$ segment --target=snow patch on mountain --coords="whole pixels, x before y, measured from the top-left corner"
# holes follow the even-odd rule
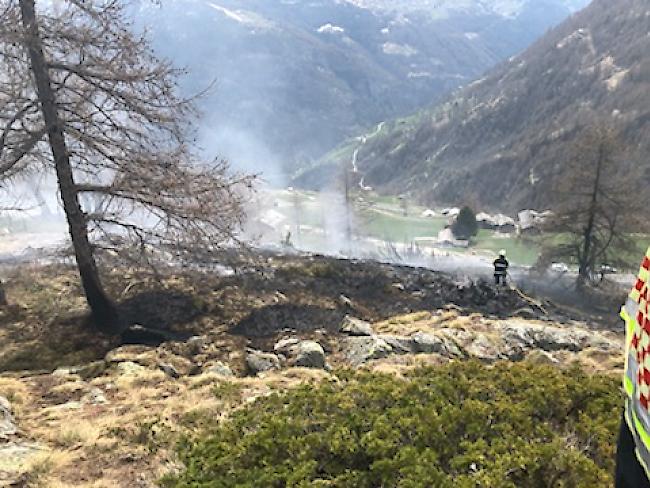
[[[334,25],[330,23],[328,23],[319,27],[317,30],[318,33],[337,34],[341,34],[345,32],[345,29],[339,26]]]
[[[227,18],[236,22],[253,27],[260,28],[264,28],[268,29],[273,27],[273,23],[270,21],[253,12],[242,10],[231,10],[217,4],[211,2],[207,2],[208,6],[216,10],[222,14]]]
[[[399,44],[391,42],[385,42],[382,47],[383,52],[388,55],[396,55],[408,57],[415,56],[418,52],[418,50],[411,46],[407,44]]]

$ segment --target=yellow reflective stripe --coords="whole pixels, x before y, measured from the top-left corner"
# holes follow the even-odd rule
[[[636,288],[634,288],[630,294],[629,296],[634,302],[638,303],[640,299],[640,291],[636,290]]]
[[[638,278],[647,283],[650,277],[650,270],[644,269],[646,268],[641,267],[639,273]]]
[[[624,308],[620,311],[620,316],[626,324],[626,340],[627,346],[631,342],[634,334],[636,333],[637,325],[636,319],[632,319]]]
[[[634,398],[635,386],[629,376],[629,368],[631,349],[631,343],[637,328],[636,320],[631,319],[624,306],[621,310],[620,315],[626,325],[625,363],[624,366],[623,387],[628,397]]]
[[[634,395],[634,386],[632,382],[628,376],[627,377],[627,373],[624,377],[624,388],[626,393],[628,397],[632,398]]]
[[[629,403],[626,403],[624,418],[629,428],[630,432],[635,432],[635,427],[634,422],[637,418],[629,407]],[[644,460],[638,448],[636,448],[635,453],[636,457],[643,468],[647,476],[650,478],[650,471],[647,465],[646,460]],[[631,418],[634,417],[634,420]]]
[[[634,411],[631,411],[634,422],[635,430],[639,435],[646,448],[646,449],[650,450],[650,435],[648,435],[639,419]]]

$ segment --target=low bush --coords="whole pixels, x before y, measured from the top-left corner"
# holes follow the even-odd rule
[[[184,440],[179,449],[186,471],[161,481],[165,487],[401,487],[405,488],[446,487],[612,487],[615,441],[622,403],[618,378],[590,376],[576,369],[563,371],[546,366],[501,363],[491,367],[473,362],[416,370],[403,379],[372,373],[339,372],[339,382],[327,383],[261,399],[234,414],[233,418],[196,438]]]

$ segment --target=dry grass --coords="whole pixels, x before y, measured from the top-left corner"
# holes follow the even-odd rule
[[[29,405],[31,399],[31,395],[27,386],[24,381],[16,378],[6,377],[0,377],[0,396],[3,396],[8,399],[15,409],[24,405]]]
[[[151,386],[157,387],[170,381],[165,373],[159,370],[150,370],[146,369],[133,375],[121,375],[114,380],[114,384],[118,389],[127,391],[140,388],[145,388]]]
[[[53,450],[42,453],[35,456],[31,459],[26,467],[24,478],[25,485],[31,488],[49,488],[53,486],[50,479],[53,474],[63,469],[74,461],[74,455],[68,452],[57,450]]]
[[[474,314],[467,316],[463,316],[454,310],[445,310],[447,311],[427,312],[420,312],[397,316],[385,321],[380,322],[373,325],[374,330],[378,333],[392,335],[410,336],[419,332],[428,333],[432,333],[442,328],[466,330],[476,330],[486,324],[487,320],[481,314]]]

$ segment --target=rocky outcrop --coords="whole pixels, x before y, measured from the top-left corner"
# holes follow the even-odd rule
[[[277,355],[270,353],[266,353],[261,351],[249,350],[246,356],[246,364],[250,374],[255,375],[264,372],[281,369],[281,363],[279,358]]]
[[[203,372],[205,374],[212,374],[225,377],[233,377],[234,374],[231,368],[226,364],[220,361],[211,364],[204,367]]]
[[[382,338],[374,336],[368,337],[350,337],[343,340],[343,353],[346,361],[353,366],[358,366],[371,360],[384,358],[394,353],[393,348]]]
[[[300,340],[296,338],[288,338],[279,341],[274,347],[274,351],[286,359],[287,365],[291,367],[299,367],[316,368],[321,369],[326,368],[326,355],[324,349],[318,342],[311,340]]]
[[[341,349],[344,362],[357,366],[375,359],[380,359],[391,355],[418,354],[435,354],[447,359],[477,359],[484,362],[492,362],[500,360],[519,361],[526,359],[553,364],[560,362],[552,354],[557,353],[576,354],[589,349],[591,355],[596,353],[614,356],[621,354],[623,349],[622,342],[611,335],[589,330],[583,326],[573,325],[565,327],[551,326],[541,322],[513,319],[500,321],[476,317],[466,317],[462,319],[463,327],[446,327],[444,323],[437,325],[424,321],[420,330],[414,330],[413,324],[405,322],[401,326],[408,332],[404,335],[394,334],[383,334],[359,337],[348,337],[343,339]],[[428,319],[435,322],[435,313]],[[375,324],[378,329],[382,329],[382,324]]]
[[[63,367],[59,367],[53,372],[53,376],[63,377],[73,375],[77,375],[83,379],[86,380],[92,379],[102,375],[106,370],[108,365],[106,361],[100,360],[79,366]]]
[[[352,336],[372,336],[374,332],[370,323],[366,322],[350,316],[346,316],[342,323],[341,322],[340,331],[341,333]]]
[[[17,427],[14,420],[12,412],[12,408],[10,402],[4,397],[0,395],[0,440],[5,439],[5,440],[14,435],[17,434]]]
[[[318,368],[326,368],[326,358],[324,349],[320,344],[314,341],[302,341],[292,349],[295,354],[295,358],[294,365],[299,367]]]
[[[189,359],[171,353],[162,348],[156,348],[140,345],[126,345],[111,351],[106,355],[105,360],[108,365],[117,366],[119,370],[121,364],[126,363],[131,363],[146,368],[155,369],[159,369],[166,373],[170,378],[177,378],[191,374],[196,369],[196,365]]]

